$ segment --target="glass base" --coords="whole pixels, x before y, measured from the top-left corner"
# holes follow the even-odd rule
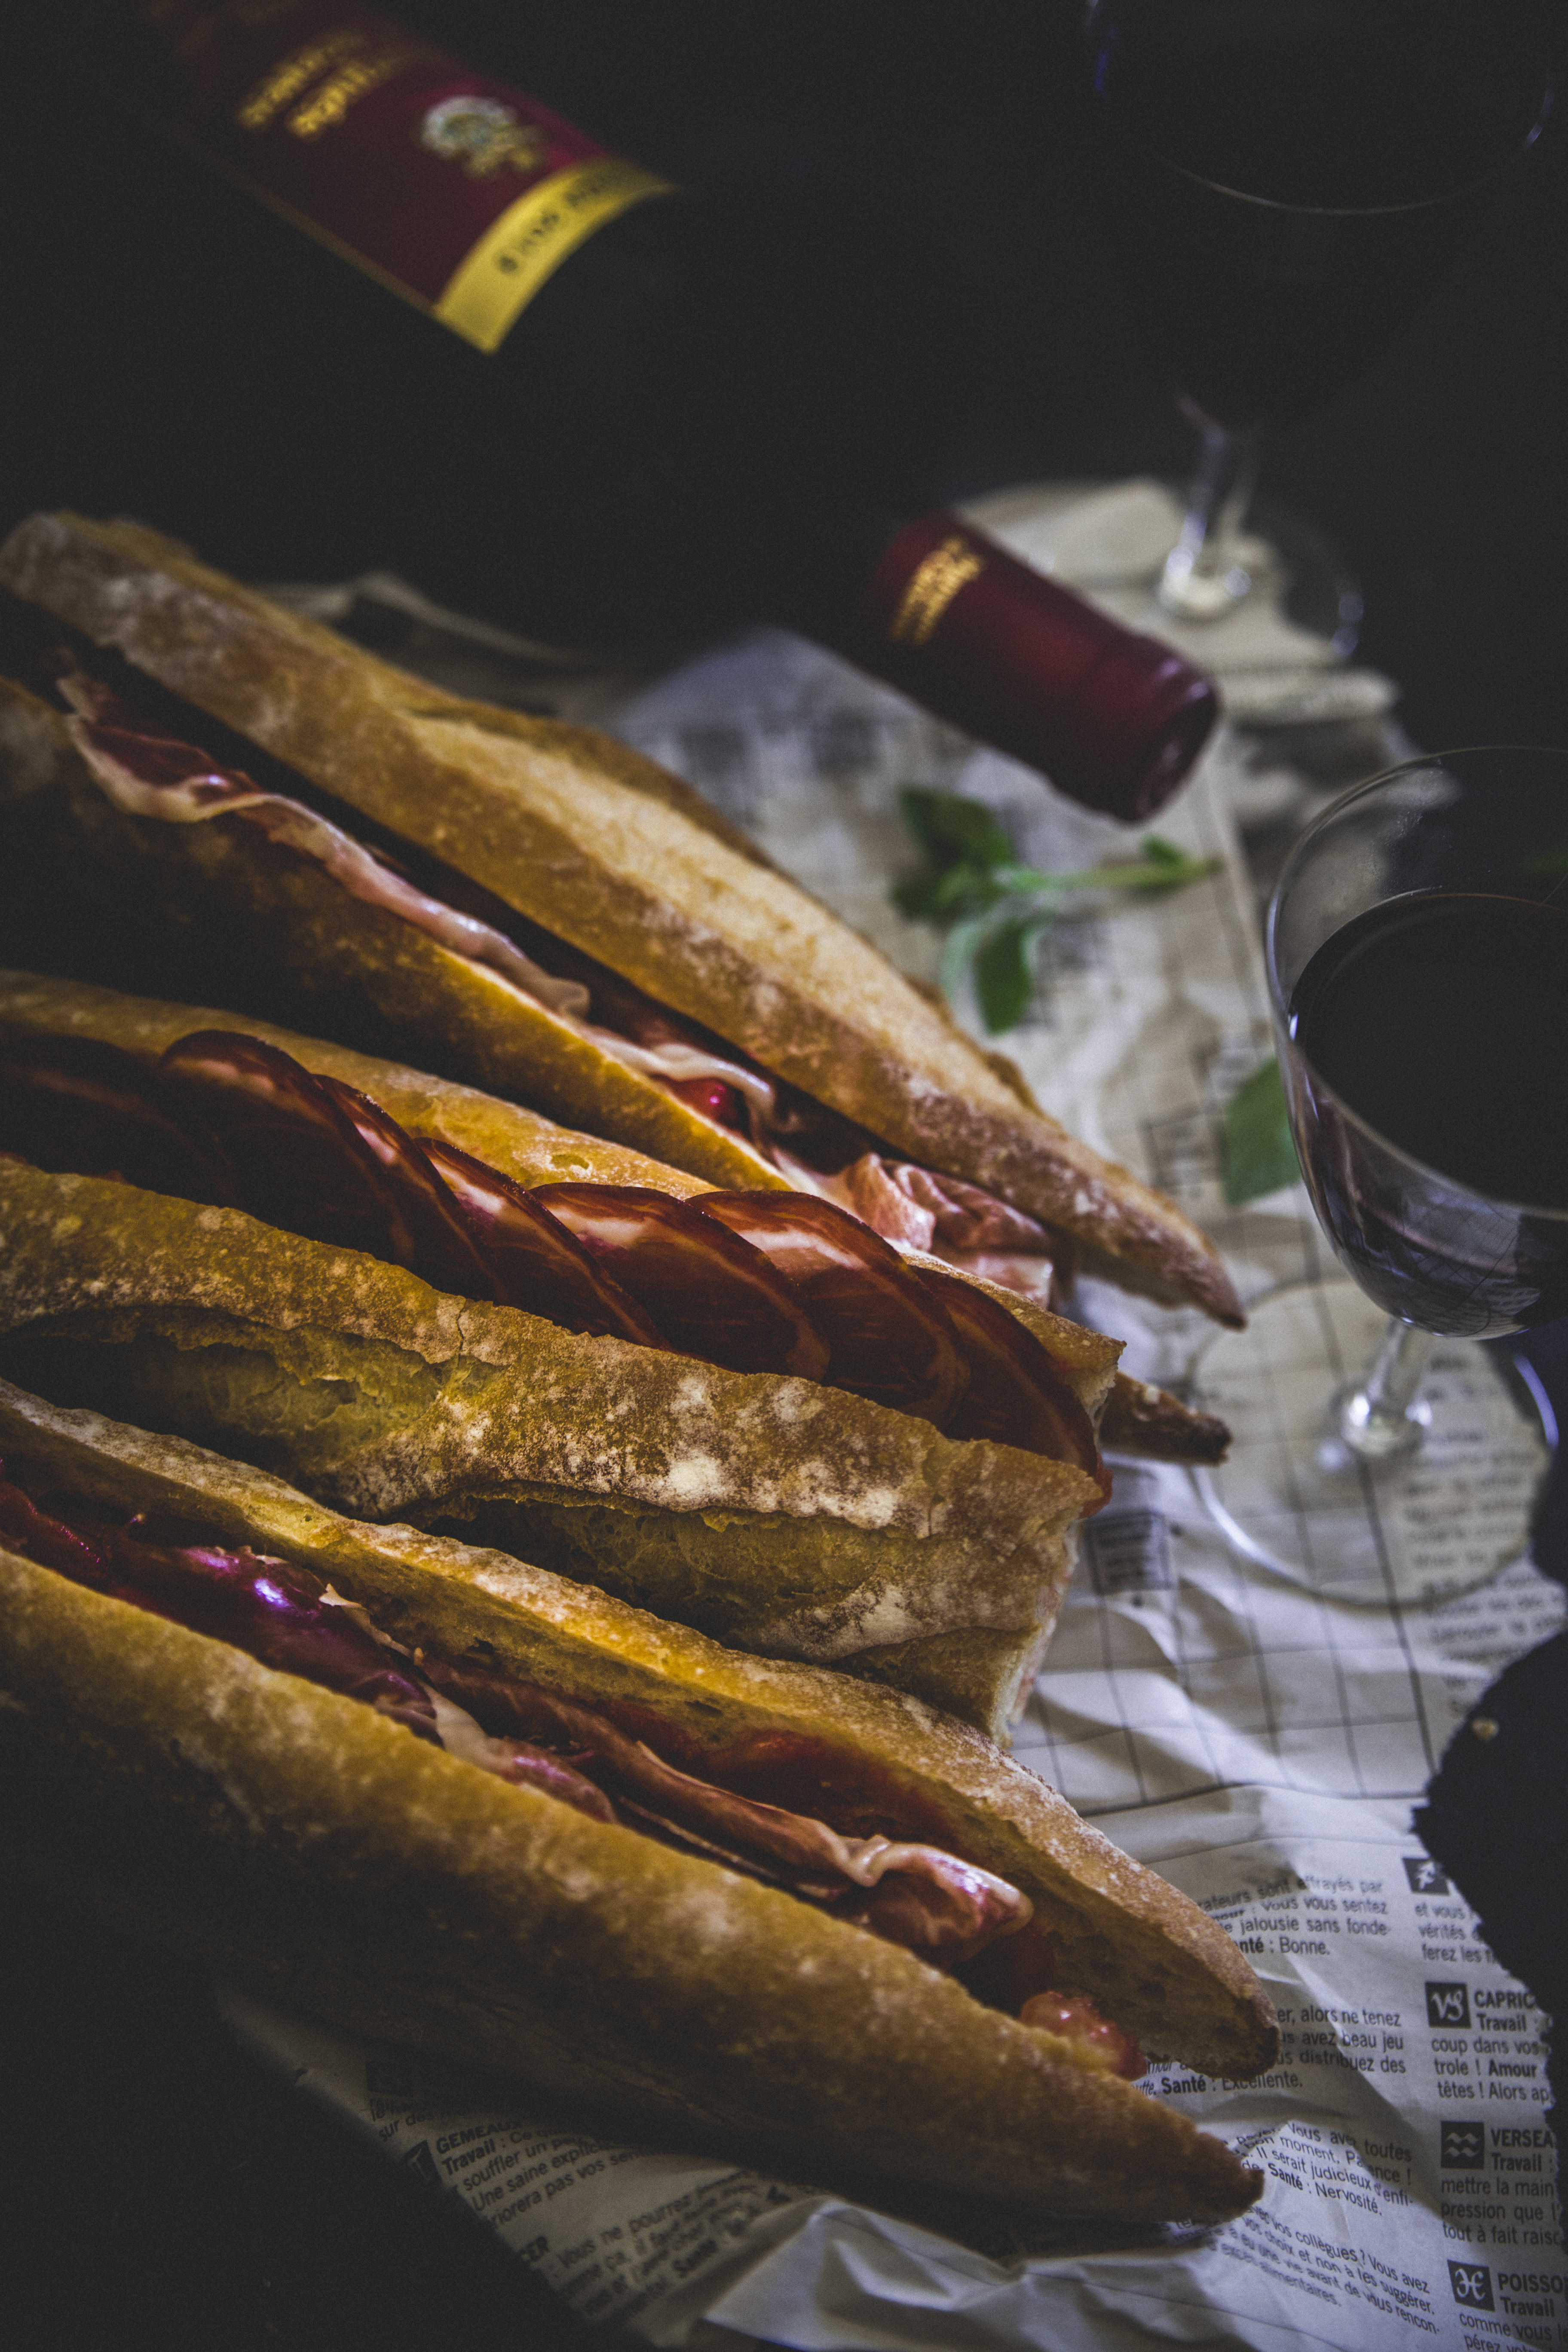
[[[1155,603],[1177,619],[1213,627],[1238,615],[1249,598],[1270,597],[1287,622],[1326,643],[1337,661],[1348,660],[1358,642],[1363,612],[1359,585],[1338,548],[1323,533],[1300,515],[1266,499],[1255,499],[1249,505],[1245,524],[1231,542],[1228,562],[1210,574],[1194,569],[1189,551],[1178,543],[1168,555],[1155,588]],[[1224,668],[1223,642],[1216,636],[1215,665]]]
[[[1372,1363],[1387,1319],[1352,1281],[1281,1286],[1254,1305],[1247,1329],[1215,1336],[1194,1368],[1192,1402],[1228,1422],[1234,1440],[1226,1464],[1194,1474],[1205,1505],[1233,1547],[1271,1572],[1332,1600],[1369,1605],[1436,1602],[1483,1583],[1527,1549],[1536,1495],[1557,1436],[1543,1398],[1507,1360],[1475,1341],[1438,1339],[1421,1390],[1418,1443],[1375,1464],[1355,1458],[1336,1433],[1342,1393]]]
[[[1249,567],[1237,557],[1217,571],[1205,570],[1185,544],[1177,544],[1167,558],[1156,589],[1156,600],[1163,609],[1182,621],[1207,623],[1224,619],[1253,592],[1256,563]]]

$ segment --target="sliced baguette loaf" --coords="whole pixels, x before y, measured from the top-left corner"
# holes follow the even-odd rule
[[[0,1824],[26,1867],[121,1925],[204,1954],[256,1989],[381,2039],[405,2040],[518,2076],[585,2116],[789,2167],[809,2179],[1000,2197],[1018,2208],[1205,2221],[1250,2203],[1259,2179],[1180,2116],[1079,2062],[1051,2034],[1016,2025],[908,1954],[749,1880],[471,1769],[368,1709],[0,1549],[0,1739],[8,1765]],[[0,1387],[0,1448],[110,1511],[154,1509],[300,1562],[442,1654],[472,1653],[592,1704],[647,1706],[715,1748],[736,1738],[826,1738],[984,1866],[1011,1870],[1058,1938],[1061,1972],[1132,2031],[1215,2073],[1252,2074],[1270,2063],[1278,2041],[1268,2003],[1240,1953],[1194,1906],[1083,1826],[1054,1793],[919,1704],[810,1671],[747,1660],[514,1561],[412,1533],[353,1525],[255,1471]]]
[[[204,566],[184,549],[140,526],[40,514],[17,528],[0,552],[0,583],[107,646],[333,795],[462,874],[919,1162],[977,1184],[1067,1232],[1152,1295],[1237,1322],[1239,1304],[1214,1246],[1174,1205],[1027,1105],[989,1060],[864,940],[769,866],[684,786],[637,755],[591,732],[457,698],[421,683]]]
[[[1100,1488],[1082,1470],[1005,1445],[943,1439],[927,1423],[809,1381],[742,1374],[610,1339],[581,1339],[522,1312],[443,1296],[399,1267],[287,1234],[235,1211],[199,1207],[104,1180],[47,1174],[0,1164],[0,1364],[30,1389],[216,1445],[270,1468],[355,1516],[461,1528],[760,1653],[816,1659],[896,1683],[1001,1736],[1059,1607],[1070,1569],[1068,1533]]]

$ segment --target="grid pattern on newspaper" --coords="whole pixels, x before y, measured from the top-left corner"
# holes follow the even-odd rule
[[[1083,1530],[1081,1562],[1014,1752],[1089,1815],[1248,1786],[1371,1799],[1415,1796],[1487,1675],[1561,1622],[1563,1595],[1521,1560],[1487,1591],[1436,1609],[1355,1608],[1275,1582],[1226,1549],[1184,1471],[1118,1463],[1112,1504]],[[1050,1109],[1072,1129],[1162,1187],[1218,1239],[1247,1295],[1331,1270],[1303,1196],[1282,1195],[1251,1211],[1226,1211],[1221,1184],[1220,1121],[1232,1094],[1271,1051],[1250,884],[1229,812],[1239,751],[1224,737],[1160,830],[1214,871],[1171,898],[1061,919],[1044,941],[1034,1002],[1005,1046]],[[920,979],[933,976],[935,941],[889,908],[886,877],[910,860],[895,813],[898,782],[952,782],[953,752],[966,755],[962,789],[991,803],[1032,865],[1073,870],[1127,845],[1124,833],[1048,795],[1018,768],[951,741],[936,724],[812,654],[798,681],[776,639],[757,649],[765,698],[714,737],[651,696],[635,730],[639,745],[693,775],[810,887]],[[1126,1366],[1139,1375],[1177,1382],[1211,1327],[1197,1314],[1152,1309],[1101,1285],[1093,1295],[1094,1320],[1130,1338]],[[1245,1409],[1268,1426],[1278,1401],[1262,1391]]]

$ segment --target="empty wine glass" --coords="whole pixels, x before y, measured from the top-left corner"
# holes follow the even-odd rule
[[[1268,915],[1266,960],[1280,1066],[1298,1156],[1321,1228],[1352,1280],[1285,1286],[1258,1303],[1246,1331],[1211,1341],[1195,1366],[1196,1401],[1231,1420],[1237,1438],[1228,1462],[1203,1480],[1211,1507],[1238,1548],[1275,1571],[1341,1600],[1439,1600],[1483,1580],[1525,1549],[1536,1488],[1556,1432],[1530,1375],[1483,1341],[1568,1315],[1568,752],[1492,746],[1411,761],[1351,790],[1304,832],[1285,866]]]

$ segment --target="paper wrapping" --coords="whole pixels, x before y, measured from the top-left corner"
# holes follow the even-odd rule
[[[1282,1583],[1227,1549],[1185,1471],[1124,1463],[1110,1506],[1089,1528],[1074,1588],[1015,1748],[1122,1847],[1188,1892],[1235,1934],[1279,2008],[1284,2046],[1279,2068],[1251,2085],[1206,2080],[1155,2052],[1143,2088],[1222,2135],[1268,2174],[1259,2206],[1223,2229],[1121,2233],[1066,2223],[1028,2257],[998,2257],[811,2188],[651,2148],[609,2146],[531,2115],[526,2095],[463,2082],[416,2053],[371,2050],[226,1991],[225,2011],[246,2042],[443,2194],[459,2196],[589,2324],[661,2347],[773,2344],[874,2352],[1033,2347],[1106,2352],[1164,2342],[1361,2352],[1416,2341],[1455,2352],[1568,2345],[1568,2298],[1538,2013],[1410,1830],[1411,1805],[1489,1680],[1563,1623],[1567,1596],[1521,1557],[1490,1584],[1436,1609],[1349,1607]],[[1227,1212],[1219,1188],[1218,1119],[1233,1091],[1270,1053],[1255,902],[1232,812],[1259,800],[1257,754],[1224,730],[1160,832],[1216,869],[1178,894],[1067,914],[1045,940],[1034,1003],[1005,1045],[1047,1107],[1091,1143],[1168,1189],[1216,1235],[1245,1296],[1325,1274],[1328,1257],[1300,1188]],[[809,888],[921,980],[935,976],[941,942],[889,908],[889,881],[917,862],[897,812],[901,782],[959,789],[993,805],[1034,866],[1077,869],[1129,838],[822,652],[777,631],[757,631],[653,681],[550,676],[489,646],[456,653],[467,689],[535,701],[596,720],[694,781]],[[1211,1327],[1096,1284],[1084,1301],[1140,1376],[1178,1382]],[[1263,797],[1296,789],[1276,738]],[[441,632],[425,630],[424,658],[441,675]]]

